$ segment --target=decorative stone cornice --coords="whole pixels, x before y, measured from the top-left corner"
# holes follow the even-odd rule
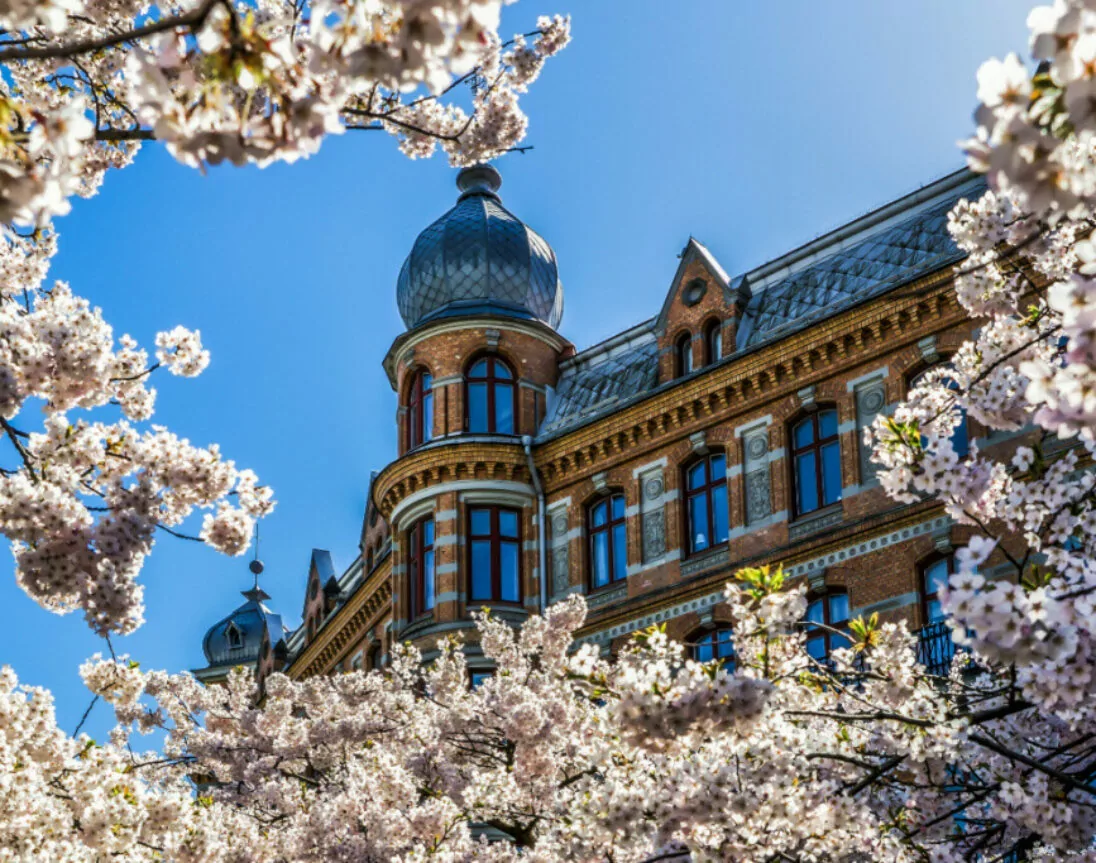
[[[299,679],[325,673],[340,653],[367,630],[371,629],[382,616],[390,610],[392,597],[391,565],[387,563],[375,568],[373,573],[325,623],[313,640],[284,672],[292,678]]]

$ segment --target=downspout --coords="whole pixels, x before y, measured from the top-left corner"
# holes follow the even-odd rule
[[[521,440],[526,454],[527,464],[537,498],[538,538],[538,566],[540,597],[540,608],[541,614],[545,611],[547,603],[547,584],[546,569],[547,563],[545,497],[542,484],[532,456],[532,437],[528,435],[523,435]]]

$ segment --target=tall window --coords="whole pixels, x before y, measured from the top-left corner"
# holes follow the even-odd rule
[[[955,453],[961,458],[966,456],[969,452],[969,437],[966,412],[957,406],[953,408],[960,417],[960,422],[955,427],[950,439]],[[910,379],[909,386],[911,390],[923,382],[928,373],[941,368],[946,368],[946,364],[938,364],[922,371]],[[953,391],[958,391],[958,385],[952,378],[945,376],[943,382],[947,388]]]
[[[675,344],[675,355],[676,375],[681,376],[685,375],[693,371],[693,361],[692,338],[691,334],[687,332],[679,336]]]
[[[416,617],[433,609],[435,602],[434,528],[434,521],[430,516],[415,523],[408,533],[409,558],[408,562],[410,579],[412,616]]]
[[[716,629],[700,633],[692,639],[690,646],[690,652],[693,659],[699,662],[707,662],[714,659],[719,660],[721,664],[729,670],[734,670],[734,662],[733,629],[729,626],[721,626]]]
[[[494,357],[489,357],[477,360],[467,372],[467,424],[469,432],[507,434],[513,434],[515,425],[515,385],[513,372],[504,361]]]
[[[803,515],[841,500],[841,471],[837,413],[834,408],[817,410],[794,425],[792,435],[796,515]]]
[[[625,500],[623,494],[614,494],[591,505],[588,510],[588,529],[590,548],[591,589],[596,589],[626,578],[627,550]]]
[[[408,421],[409,429],[408,444],[409,448],[414,448],[432,439],[433,424],[433,406],[432,377],[430,373],[425,371],[419,371],[414,378],[409,395],[408,412]]]
[[[717,545],[727,542],[729,526],[725,457],[722,453],[708,456],[688,467],[685,472],[687,507],[688,549],[690,553],[700,552]]]
[[[705,356],[705,363],[710,364],[715,362],[722,358],[722,327],[721,322],[717,320],[713,320],[706,325],[704,332]]]
[[[230,649],[238,649],[243,646],[243,642],[241,632],[234,622],[230,622],[226,628],[226,633]]]
[[[938,594],[941,588],[947,586],[950,575],[954,573],[954,558],[951,554],[934,557],[921,566],[921,584],[922,616],[923,624],[927,626],[945,620]]]
[[[830,630],[848,631],[849,606],[847,593],[832,591],[809,600],[806,616],[807,649],[811,656],[820,661],[826,661],[832,649],[850,646],[850,640],[846,637]]]
[[[520,515],[517,510],[494,506],[475,506],[468,509],[468,543],[469,547],[470,599],[474,602],[484,601],[521,602]]]

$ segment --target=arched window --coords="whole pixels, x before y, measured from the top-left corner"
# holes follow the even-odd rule
[[[692,338],[690,332],[685,332],[678,337],[675,343],[675,373],[678,377],[683,376],[693,371],[694,366],[693,361]]]
[[[486,357],[477,361],[470,367],[466,376],[467,416],[467,430],[474,433],[514,434],[515,425],[515,385],[513,372],[504,361],[495,357]]]
[[[430,373],[424,370],[420,370],[415,374],[409,394],[408,405],[408,448],[414,448],[432,439],[433,428],[433,406],[432,377]]]
[[[368,655],[368,670],[376,670],[380,668],[381,656],[381,647],[380,643],[375,643],[369,648]]]
[[[469,596],[472,602],[488,601],[518,603],[522,602],[521,577],[521,543],[520,514],[518,510],[495,506],[474,506],[468,508],[468,545],[470,588]]]
[[[713,320],[706,325],[704,330],[705,364],[712,364],[722,358],[722,323],[718,320]]]
[[[698,662],[708,662],[712,660],[719,660],[722,665],[730,671],[734,670],[735,658],[733,640],[733,628],[724,624],[714,629],[700,632],[692,638],[689,645],[691,657]]]
[[[954,429],[950,439],[956,455],[962,458],[969,454],[969,437],[966,413],[962,408],[957,406],[953,409],[960,415],[960,422]],[[939,363],[920,371],[910,379],[908,388],[912,390],[924,381],[925,377],[931,372],[948,367],[947,363]],[[944,376],[942,381],[949,390],[958,391],[958,384],[950,377]],[[926,440],[922,438],[922,445]]]
[[[814,597],[809,600],[806,616],[807,648],[809,655],[820,661],[826,661],[832,649],[850,646],[850,640],[846,637],[830,630],[848,631],[849,606],[847,593],[843,591],[831,591]]]
[[[435,599],[434,532],[434,522],[432,517],[426,517],[415,523],[408,532],[408,568],[411,593],[411,609],[412,617],[417,617],[434,609]]]
[[[596,589],[627,578],[627,547],[625,498],[619,493],[601,499],[589,506],[587,511],[589,543],[591,589]]]
[[[712,454],[694,463],[685,469],[685,484],[687,500],[686,511],[689,553],[700,552],[728,541],[729,525],[725,454]]]
[[[837,411],[832,408],[824,408],[816,411],[797,422],[792,429],[792,442],[795,495],[795,513],[801,516],[841,500],[842,486]]]
[[[945,620],[938,594],[941,588],[946,587],[950,576],[955,571],[953,554],[936,555],[922,563],[920,570],[920,584],[922,619],[923,625],[928,626]]]
[[[234,622],[230,621],[226,628],[226,633],[228,644],[230,649],[237,649],[242,648],[243,644],[242,634],[237,626]]]

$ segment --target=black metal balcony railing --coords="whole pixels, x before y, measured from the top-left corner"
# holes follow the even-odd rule
[[[952,661],[957,649],[951,635],[951,629],[946,621],[938,621],[922,628],[918,634],[917,656],[919,661],[926,669],[929,674],[943,676],[948,674]]]

